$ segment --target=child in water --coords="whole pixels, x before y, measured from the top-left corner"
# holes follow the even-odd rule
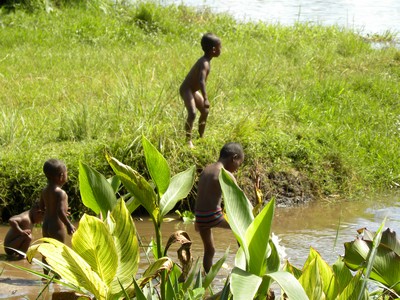
[[[210,71],[210,63],[212,58],[220,56],[221,50],[221,41],[218,37],[211,33],[205,33],[201,40],[201,44],[204,54],[193,66],[187,75],[180,87],[180,94],[183,100],[188,113],[188,115],[185,123],[186,139],[189,146],[191,149],[193,147],[192,138],[192,130],[196,115],[196,108],[200,111],[199,126],[198,128],[200,137],[203,137],[210,106],[206,90],[206,81]]]
[[[9,259],[13,260],[16,259],[21,259],[25,257],[12,249],[15,249],[25,253],[29,247],[33,239],[32,232],[34,225],[42,222],[43,216],[43,212],[39,208],[39,203],[34,203],[30,209],[19,214],[11,217],[9,221],[10,228],[5,237],[4,244],[4,249]]]
[[[219,175],[222,168],[223,168],[229,172],[235,182],[236,181],[232,173],[236,171],[242,163],[244,159],[244,154],[242,146],[237,143],[226,143],[221,150],[218,161],[208,166],[202,171],[198,184],[198,191],[197,200],[195,206],[195,217],[196,215],[195,228],[199,232],[202,239],[204,248],[203,265],[205,272],[208,273],[213,263],[213,259],[215,252],[214,242],[211,228],[215,227],[230,228],[229,224],[224,218],[221,206],[222,198],[222,192],[219,181]]]
[[[44,217],[42,231],[43,237],[48,237],[56,239],[61,242],[65,243],[66,233],[70,235],[75,232],[75,228],[68,218],[68,197],[66,193],[61,187],[68,181],[67,169],[65,165],[62,161],[55,159],[50,159],[45,162],[43,169],[44,173],[47,178],[48,182],[47,186],[42,191],[40,202],[40,209],[44,210]]]

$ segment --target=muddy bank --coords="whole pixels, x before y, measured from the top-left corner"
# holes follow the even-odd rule
[[[268,202],[273,198],[275,198],[277,207],[288,207],[305,204],[315,200],[320,197],[315,186],[307,177],[300,173],[295,171],[290,172],[278,171],[277,172],[273,171],[273,172],[258,174],[247,177],[242,181],[244,191],[249,200],[250,200],[254,206],[256,203],[255,186],[258,181],[259,183],[259,188],[261,191],[264,204]]]

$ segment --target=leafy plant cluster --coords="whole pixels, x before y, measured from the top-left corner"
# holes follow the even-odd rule
[[[23,267],[19,268],[50,280],[54,280],[84,295],[83,299],[275,299],[275,293],[271,286],[275,281],[280,287],[280,295],[285,299],[398,299],[400,291],[400,242],[391,230],[383,231],[384,221],[376,233],[363,229],[359,231],[360,237],[345,244],[345,255],[330,266],[323,260],[317,251],[312,248],[303,268],[299,269],[287,262],[283,265],[280,259],[276,242],[270,238],[275,202],[274,198],[257,212],[229,174],[223,168],[219,178],[223,193],[228,221],[240,246],[235,257],[235,265],[221,291],[212,291],[212,283],[227,256],[228,252],[213,266],[208,274],[202,275],[198,260],[193,264],[190,250],[191,241],[186,232],[179,231],[171,235],[165,248],[161,236],[162,219],[182,197],[186,197],[193,185],[194,175],[193,167],[172,177],[166,160],[144,136],[142,140],[148,170],[153,180],[149,182],[136,171],[108,154],[106,158],[116,175],[108,179],[88,165],[80,163],[80,181],[82,198],[86,206],[95,212],[97,216],[84,215],[80,221],[78,229],[72,238],[72,248],[51,238],[43,238],[37,241],[27,251],[27,261],[37,263],[53,272],[54,276],[45,275]],[[151,245],[141,245],[131,214],[139,205],[144,206],[153,220],[155,237]],[[138,274],[140,258],[140,247],[148,248],[149,262],[142,274]],[[171,244],[177,242],[181,244],[178,253],[179,263],[172,260],[167,252]],[[126,187],[129,193],[116,198],[121,183]],[[43,264],[34,257],[39,253],[46,258],[47,264]],[[366,287],[372,281],[374,288]]]
[[[181,5],[160,5],[154,2],[94,1],[30,1],[32,9],[15,3],[12,11],[0,8],[0,105],[0,210],[2,221],[32,204],[45,182],[41,171],[44,160],[54,157],[64,160],[69,168],[70,180],[66,187],[74,215],[77,219],[86,208],[81,206],[78,181],[79,161],[85,161],[105,175],[113,173],[103,158],[104,150],[108,151],[148,177],[140,144],[140,135],[146,135],[169,160],[173,172],[194,164],[199,170],[216,157],[221,145],[229,141],[238,141],[245,147],[246,159],[238,177],[245,191],[251,190],[254,171],[257,166],[266,202],[274,195],[278,201],[300,202],[336,194],[349,197],[364,191],[395,188],[399,186],[400,164],[398,158],[399,138],[399,50],[394,47],[373,49],[363,37],[345,28],[331,27],[300,23],[286,27],[276,24],[238,22],[226,15],[212,14],[209,10],[197,11]],[[192,151],[183,147],[185,111],[178,93],[179,86],[191,65],[202,54],[199,42],[202,34],[208,31],[214,32],[222,38],[223,54],[212,62],[213,67],[207,87],[212,104],[205,139],[195,141],[196,148]]]

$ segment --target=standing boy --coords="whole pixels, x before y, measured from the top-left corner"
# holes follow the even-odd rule
[[[66,233],[70,235],[75,232],[75,228],[68,218],[68,197],[66,193],[61,187],[67,182],[68,178],[67,169],[65,165],[62,161],[55,159],[50,159],[45,162],[43,169],[44,173],[47,178],[48,182],[47,186],[42,191],[40,202],[40,207],[44,212],[44,217],[42,231],[43,237],[48,237],[56,239],[61,242],[65,243]]]
[[[22,259],[24,256],[13,250],[14,249],[18,250],[22,252],[26,252],[31,244],[33,238],[32,231],[34,224],[38,224],[42,222],[43,216],[43,212],[39,208],[39,203],[34,203],[30,209],[19,214],[11,217],[9,221],[10,228],[5,237],[4,242],[4,249],[10,260],[11,259]]]
[[[244,154],[242,146],[237,143],[226,143],[221,150],[218,161],[206,167],[201,174],[199,179],[197,200],[195,206],[195,211],[196,219],[195,228],[199,232],[203,242],[204,247],[203,266],[206,273],[209,271],[213,263],[213,259],[215,252],[214,243],[211,228],[216,227],[231,228],[224,218],[221,206],[222,198],[222,192],[219,181],[219,175],[222,168],[226,168],[236,183],[235,177],[231,174],[237,170],[244,160]]]
[[[206,82],[210,69],[210,62],[213,57],[218,57],[221,52],[221,41],[218,37],[211,33],[205,33],[201,40],[201,44],[204,54],[193,66],[187,75],[180,87],[180,94],[183,100],[188,113],[187,119],[185,124],[186,138],[189,147],[193,148],[192,137],[192,130],[196,115],[196,108],[200,111],[199,128],[198,128],[200,137],[203,137],[210,106],[206,90]]]

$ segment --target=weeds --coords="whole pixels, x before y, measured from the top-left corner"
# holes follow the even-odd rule
[[[195,163],[199,170],[214,158],[221,144],[233,140],[243,143],[246,153],[245,170],[250,170],[255,161],[261,161],[262,173],[295,171],[308,181],[304,186],[313,186],[315,195],[355,193],[367,189],[384,189],[393,187],[400,173],[400,163],[398,158],[399,75],[399,51],[392,47],[375,50],[364,39],[347,29],[299,23],[289,27],[260,23],[240,23],[226,15],[215,15],[207,11],[196,11],[183,6],[161,6],[151,2],[137,2],[133,5],[95,1],[90,3],[75,1],[72,6],[61,1],[48,3],[52,8],[51,12],[45,8],[25,9],[16,4],[13,13],[1,10],[0,53],[0,102],[2,109],[0,120],[1,167],[2,171],[0,196],[6,203],[3,208],[16,201],[30,202],[35,194],[24,193],[28,199],[15,199],[8,183],[10,179],[26,182],[25,174],[30,174],[32,190],[39,189],[42,163],[49,157],[58,157],[66,162],[71,172],[71,197],[79,203],[76,175],[79,158],[88,162],[106,175],[109,171],[102,159],[105,148],[136,169],[144,167],[136,137],[144,134],[156,145],[169,161],[173,172]],[[197,148],[191,152],[183,146],[185,110],[178,93],[179,86],[189,68],[202,53],[199,42],[202,33],[211,31],[222,37],[222,56],[212,61],[212,69],[207,86],[211,107],[204,140],[195,140]],[[243,171],[238,178],[246,183],[250,175]]]

